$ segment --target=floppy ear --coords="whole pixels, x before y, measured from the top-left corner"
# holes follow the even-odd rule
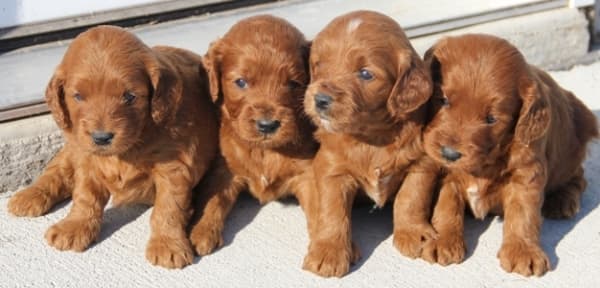
[[[538,139],[544,135],[549,127],[550,123],[550,111],[548,102],[544,94],[540,93],[537,83],[527,75],[520,78],[519,91],[522,101],[522,106],[515,130],[515,138],[527,145],[531,142]]]
[[[438,58],[436,54],[439,44],[436,44],[428,49],[425,53],[424,60],[425,69],[429,69],[429,73],[432,80],[433,84],[441,84],[443,80],[441,76],[441,63]]]
[[[207,53],[202,59],[203,65],[208,75],[209,83],[209,88],[212,100],[215,104],[221,97],[221,85],[220,81],[221,75],[221,68],[222,54],[221,47],[222,45],[220,40],[211,43]]]
[[[394,117],[414,111],[426,102],[430,98],[432,91],[432,85],[429,73],[424,67],[424,65],[422,61],[416,57],[411,57],[410,62],[410,66],[404,72],[400,71],[390,95],[387,104],[388,109]],[[398,61],[401,65],[402,61]]]
[[[183,90],[181,81],[175,73],[173,68],[157,56],[150,59],[146,64],[153,88],[153,94],[150,101],[151,111],[151,115],[155,123],[159,125],[168,123],[174,119],[181,103]]]
[[[67,130],[71,127],[71,123],[68,111],[65,100],[63,87],[64,83],[63,73],[57,69],[51,79],[46,88],[45,95],[45,99],[51,113],[52,113],[53,117],[59,128],[63,130]]]
[[[307,71],[307,73],[310,77],[310,53],[312,45],[312,41],[307,41],[302,47],[302,54],[304,65],[305,71]]]

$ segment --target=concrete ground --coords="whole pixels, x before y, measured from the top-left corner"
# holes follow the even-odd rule
[[[303,213],[294,201],[276,202],[260,207],[254,199],[243,197],[234,209],[227,222],[225,233],[225,246],[210,256],[195,259],[194,264],[181,270],[171,271],[152,266],[143,258],[149,233],[149,218],[151,209],[139,206],[115,209],[108,207],[98,242],[83,253],[60,252],[48,246],[43,237],[46,229],[67,214],[70,204],[61,205],[45,216],[37,218],[16,218],[7,214],[6,205],[12,191],[0,195],[0,287],[524,287],[597,287],[600,277],[600,212],[597,208],[600,202],[600,143],[593,143],[585,164],[585,173],[590,185],[583,196],[581,211],[574,220],[560,221],[545,221],[542,230],[542,243],[552,262],[552,270],[540,278],[528,278],[506,273],[500,268],[496,255],[501,243],[502,220],[496,217],[480,221],[469,218],[466,224],[468,254],[463,264],[446,267],[429,264],[422,260],[411,260],[400,255],[392,245],[392,216],[389,208],[370,213],[368,208],[355,209],[353,215],[353,236],[364,256],[347,277],[340,279],[323,279],[300,269],[307,245]],[[600,99],[596,96],[600,88],[600,61],[588,66],[579,66],[567,71],[551,73],[560,84],[576,93],[596,114],[600,116]]]

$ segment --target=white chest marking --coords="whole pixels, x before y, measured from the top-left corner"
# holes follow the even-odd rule
[[[389,182],[391,178],[391,174],[381,178],[382,172],[380,168],[376,168],[374,171],[374,177],[369,181],[372,187],[368,193],[369,197],[375,202],[375,207],[382,207],[385,203],[387,195],[386,196],[384,192],[387,187],[385,187]]]
[[[483,209],[480,195],[479,194],[479,187],[475,184],[473,184],[466,189],[468,201],[470,206],[473,213],[476,218],[481,219],[485,218],[487,212]]]
[[[269,181],[267,177],[264,175],[262,175],[261,178],[261,184],[265,187],[267,187],[269,185]]]

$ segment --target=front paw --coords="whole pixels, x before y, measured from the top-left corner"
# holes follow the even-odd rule
[[[37,188],[33,187],[29,187],[17,193],[11,197],[8,203],[8,211],[12,214],[16,216],[25,217],[35,217],[40,216],[44,214],[51,208],[52,204],[45,192]]]
[[[311,243],[309,250],[304,260],[303,269],[324,277],[341,277],[349,272],[350,264],[358,260],[360,257],[360,253],[358,249],[354,244],[348,245],[321,241]]]
[[[436,239],[432,239],[426,242],[423,248],[421,257],[425,260],[431,263],[437,263],[444,266],[455,263],[459,263],[463,261],[466,252],[464,239],[463,239],[462,235],[441,235]]]
[[[55,224],[48,229],[45,235],[45,237],[49,245],[61,251],[68,250],[72,250],[78,252],[84,251],[96,238],[100,229],[100,225],[99,222],[91,219],[70,219],[66,218]]]
[[[436,239],[438,235],[430,224],[412,224],[410,225],[404,225],[404,227],[395,229],[394,234],[393,243],[397,250],[403,255],[414,259],[421,256],[423,248],[427,240]]]
[[[156,265],[171,269],[182,268],[192,263],[193,258],[193,254],[189,240],[184,237],[177,238],[161,235],[159,236],[153,236],[149,241],[146,250],[146,257],[148,261],[154,265]]]
[[[193,246],[195,250],[198,255],[203,256],[207,255],[211,253],[216,249],[222,246],[224,241],[223,240],[221,229],[218,228],[213,225],[206,225],[200,222],[191,230],[190,239]]]
[[[527,276],[535,275],[537,276],[541,276],[550,269],[550,263],[548,258],[539,245],[527,243],[524,241],[513,241],[509,242],[504,242],[498,253],[498,257],[500,261],[501,266],[505,271],[518,273]]]

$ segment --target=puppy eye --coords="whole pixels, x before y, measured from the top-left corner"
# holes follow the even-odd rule
[[[292,90],[298,89],[299,88],[303,86],[304,85],[300,83],[300,82],[292,80],[291,79],[288,83],[288,87]]]
[[[487,115],[485,121],[488,124],[495,124],[493,123],[497,122],[497,120],[493,115]]]
[[[234,81],[234,82],[239,88],[243,89],[247,88],[248,84],[243,78],[239,78]]]
[[[358,73],[359,73],[359,78],[361,78],[363,80],[368,80],[366,81],[373,79],[374,77],[371,72],[364,68],[363,68],[361,69],[360,69]]]
[[[450,102],[449,104],[449,99],[445,96],[444,96],[440,98],[441,105],[444,106],[449,106]]]
[[[132,104],[136,97],[133,93],[127,91],[127,92],[124,93],[122,97],[123,97],[123,102],[128,105]]]
[[[74,99],[78,102],[82,101],[83,99],[83,98],[80,93],[76,92],[73,96]]]

